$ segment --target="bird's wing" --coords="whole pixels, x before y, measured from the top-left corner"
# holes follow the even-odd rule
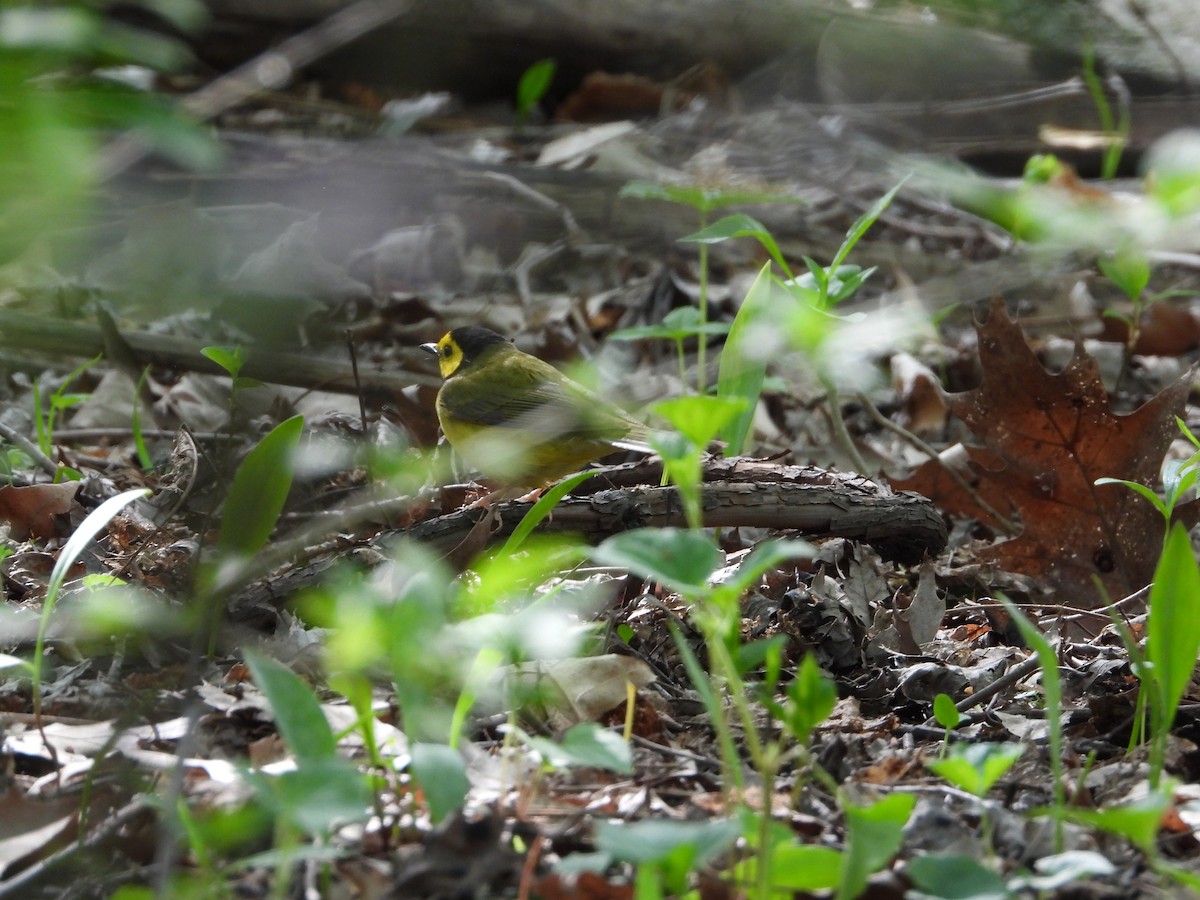
[[[568,382],[563,377],[547,377],[543,374],[512,371],[501,377],[482,373],[490,383],[470,386],[465,382],[455,385],[447,382],[440,401],[447,411],[457,418],[481,425],[521,428],[550,439],[557,437],[573,437],[604,441],[616,440],[629,432],[633,423],[604,399]]]

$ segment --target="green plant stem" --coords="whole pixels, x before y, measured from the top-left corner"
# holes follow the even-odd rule
[[[706,325],[708,321],[708,259],[709,253],[707,244],[701,243],[699,250],[699,290],[698,303],[701,326]],[[700,396],[705,395],[707,388],[706,357],[707,345],[706,347],[707,336],[702,333],[697,336],[697,391]],[[701,230],[708,226],[707,213],[701,212],[700,217]]]
[[[835,436],[850,460],[851,464],[859,474],[867,475],[869,471],[867,465],[850,436],[841,411],[839,395],[836,386],[829,380],[823,376],[822,380],[826,393],[826,399]]]
[[[759,736],[752,712],[746,698],[745,684],[738,673],[722,633],[724,628],[705,629],[711,662],[741,721],[746,748],[752,763],[760,778],[762,789],[761,810],[759,820],[759,837],[756,896],[765,898],[770,896],[771,875],[770,828],[774,784],[780,755],[767,749]]]

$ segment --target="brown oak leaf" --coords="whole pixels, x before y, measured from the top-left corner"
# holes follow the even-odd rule
[[[1009,571],[1025,574],[1062,593],[1061,602],[1092,609],[1104,601],[1092,579],[1098,577],[1111,598],[1125,596],[1150,582],[1161,549],[1164,530],[1161,517],[1149,502],[1124,486],[1094,484],[1101,477],[1120,478],[1156,487],[1164,454],[1177,431],[1173,418],[1183,412],[1189,378],[1180,379],[1129,415],[1114,415],[1096,361],[1078,348],[1063,372],[1052,374],[1040,364],[1017,325],[1006,314],[1002,300],[994,300],[987,322],[977,323],[982,379],[979,388],[947,396],[949,410],[969,426],[983,446],[965,448],[970,481],[983,499],[1002,515],[1020,514],[1021,534],[985,549],[978,557]],[[924,493],[945,509],[996,522],[947,477],[937,460],[926,463],[909,478],[892,482],[896,488]]]
[[[13,539],[22,541],[32,537],[36,539],[49,539],[66,532],[69,524],[63,518],[76,507],[75,497],[79,489],[78,481],[54,484],[38,484],[27,486],[0,485],[0,522],[8,522]]]

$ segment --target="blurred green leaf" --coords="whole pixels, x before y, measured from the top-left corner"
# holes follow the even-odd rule
[[[933,707],[934,719],[946,730],[952,730],[957,727],[961,719],[961,715],[953,699],[948,694],[940,693],[935,696]]]
[[[621,823],[600,819],[595,822],[596,847],[616,859],[637,864],[650,864],[663,861],[672,853],[681,848],[689,849],[692,868],[704,865],[730,846],[740,832],[740,825],[734,820],[713,820],[705,822],[691,822],[660,820],[648,820],[632,823]]]
[[[847,845],[842,857],[841,877],[836,892],[837,900],[850,900],[859,896],[865,890],[869,876],[887,864],[897,853],[903,840],[903,830],[915,805],[916,797],[911,794],[895,793],[869,805],[845,804],[844,812],[847,830]]]
[[[702,322],[700,312],[696,307],[686,306],[673,310],[665,316],[660,324],[656,325],[630,327],[616,332],[609,336],[609,340],[624,341],[646,339],[682,340],[700,335],[719,335],[729,333],[730,324],[718,322]]]
[[[574,766],[594,767],[623,774],[631,774],[633,770],[632,750],[629,744],[618,734],[593,722],[577,723],[566,731],[559,743],[546,738],[525,735],[525,741],[550,765],[559,769]]]
[[[294,416],[276,426],[248,453],[235,474],[223,512],[218,540],[218,551],[225,556],[253,557],[266,544],[282,510],[293,481],[296,454],[304,426],[303,416]]]
[[[520,77],[517,88],[516,110],[519,121],[524,121],[537,103],[542,99],[553,80],[556,69],[555,59],[546,58],[535,62],[528,67]]]
[[[764,247],[773,260],[786,275],[791,273],[775,240],[768,229],[751,216],[742,213],[726,216],[706,227],[700,231],[678,239],[682,243],[702,243],[713,244],[741,237],[753,237]]]
[[[1098,259],[1099,268],[1131,301],[1138,303],[1149,282],[1151,270],[1148,258],[1142,253],[1132,250],[1122,250]]]
[[[837,702],[837,690],[833,681],[822,672],[813,654],[809,653],[803,659],[792,682],[787,685],[786,692],[787,702],[783,711],[783,722],[796,740],[807,745],[815,728],[831,714]]]
[[[694,445],[701,450],[745,407],[745,399],[740,397],[683,396],[660,402],[652,406],[652,411],[665,419]]]
[[[987,743],[983,744],[962,744],[954,746],[945,758],[927,761],[926,765],[931,771],[960,788],[978,797],[984,797],[993,786],[1023,754],[1024,748],[1018,743]]]
[[[276,812],[308,835],[328,836],[336,826],[366,819],[369,809],[370,793],[366,780],[349,761],[335,756],[318,760],[310,760],[298,769],[271,776],[260,776],[250,780],[262,792],[270,792]]]
[[[1150,591],[1146,646],[1146,656],[1160,691],[1156,692],[1160,711],[1162,728],[1169,729],[1197,664],[1197,655],[1200,649],[1200,570],[1192,548],[1187,528],[1179,522],[1172,526],[1156,569]]]
[[[773,354],[764,351],[760,327],[767,319],[773,287],[769,263],[761,269],[738,310],[720,358],[717,397],[724,399],[736,399],[742,407],[723,427],[720,433],[727,446],[728,456],[738,456],[742,454],[751,429],[761,394],[767,366]]]
[[[908,895],[914,900],[1008,900],[1012,897],[1002,877],[978,860],[964,855],[940,854],[928,854],[915,857],[908,863],[907,871],[917,889]]]
[[[798,198],[780,193],[754,192],[720,188],[704,188],[688,185],[671,185],[654,182],[634,180],[624,185],[617,196],[624,198],[669,201],[689,206],[700,212],[707,212],[729,206],[784,202],[803,202]]]
[[[449,814],[463,805],[470,787],[465,762],[459,752],[445,744],[415,743],[411,746],[411,768],[429,806],[431,819],[435,823],[439,822]]]
[[[328,759],[336,755],[336,742],[330,726],[312,689],[290,669],[278,661],[258,653],[246,653],[246,661],[255,683],[266,697],[277,725],[280,735],[301,766],[314,761]]]
[[[721,554],[709,536],[691,530],[667,528],[644,528],[618,534],[607,539],[596,548],[593,558],[600,563],[627,569],[638,576],[656,581],[668,588],[687,593],[693,593],[706,589],[708,579],[720,563]]]

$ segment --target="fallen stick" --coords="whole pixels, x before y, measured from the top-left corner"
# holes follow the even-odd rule
[[[90,357],[106,353],[106,341],[99,326],[5,311],[0,313],[0,345],[63,356]],[[250,347],[241,375],[272,383],[342,393],[358,393],[351,364],[317,355],[288,353]],[[119,337],[132,351],[138,363],[222,375],[227,374],[222,368],[202,354],[194,339],[132,330],[120,332]],[[435,375],[402,371],[388,372],[359,368],[361,387],[368,393],[393,394],[413,385],[440,385],[441,379]]]

